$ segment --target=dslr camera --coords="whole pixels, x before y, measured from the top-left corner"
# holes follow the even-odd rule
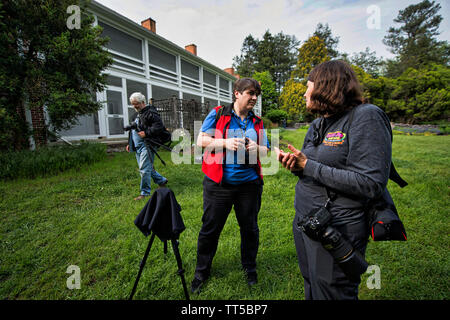
[[[138,127],[137,123],[133,122],[123,128],[125,132],[126,131],[135,130],[139,131],[138,128]]]
[[[368,267],[368,264],[358,250],[354,249],[351,243],[346,239],[342,235],[338,230],[329,225],[332,217],[326,206],[313,210],[310,214],[310,216],[305,219],[297,221],[297,227],[303,231],[307,236],[316,241],[319,241],[323,246],[332,256],[339,265],[348,278],[354,281],[359,281],[360,275],[366,271]]]

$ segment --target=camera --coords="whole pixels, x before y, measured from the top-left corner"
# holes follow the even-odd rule
[[[297,222],[297,227],[301,229],[307,236],[316,241],[319,241],[323,246],[332,256],[339,265],[348,278],[353,281],[359,281],[360,275],[366,271],[368,267],[368,264],[358,250],[354,249],[351,243],[345,239],[339,231],[329,225],[332,216],[325,206],[312,211],[309,217],[306,218]]]
[[[250,163],[255,161],[255,158],[250,159],[250,154],[247,149],[247,147],[249,143],[249,138],[247,137],[245,137],[245,159],[244,166],[248,168],[253,168],[257,170],[258,170],[258,166],[257,163]]]
[[[138,127],[137,123],[133,122],[130,125],[126,126],[122,129],[124,129],[124,131],[137,130],[138,128]]]

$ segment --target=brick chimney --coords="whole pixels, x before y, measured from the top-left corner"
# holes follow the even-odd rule
[[[145,28],[155,33],[156,33],[156,21],[155,21],[151,18],[149,18],[141,22],[141,25]]]
[[[230,68],[225,68],[224,71],[238,78],[239,80],[240,76],[241,75],[239,75],[234,72],[234,68],[232,67]]]
[[[195,44],[185,45],[185,50],[191,53],[196,56],[197,56],[197,46]]]

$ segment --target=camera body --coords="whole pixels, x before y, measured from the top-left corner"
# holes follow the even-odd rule
[[[339,265],[348,278],[353,281],[359,281],[360,275],[366,271],[368,267],[368,264],[358,250],[354,249],[351,243],[336,229],[329,225],[332,217],[326,206],[323,206],[318,209],[314,209],[307,218],[297,222],[297,227],[301,229],[307,236],[316,241],[319,241]]]
[[[135,122],[131,122],[133,123],[129,123],[131,124],[124,127],[124,131],[128,131],[133,130],[142,131],[137,129],[139,129],[137,123]]]

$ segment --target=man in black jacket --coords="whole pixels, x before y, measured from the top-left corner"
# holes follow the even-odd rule
[[[158,135],[158,133],[164,129],[161,121],[157,121],[157,113],[152,111],[153,106],[145,104],[145,97],[142,93],[136,92],[129,97],[130,103],[138,113],[135,122],[137,125],[137,130],[131,130],[129,134],[129,143],[125,149],[129,152],[131,151],[136,152],[136,156],[141,176],[140,191],[141,189],[140,195],[133,200],[140,200],[150,195],[151,189],[151,179],[160,186],[164,186],[167,184],[168,180],[157,172],[153,167],[155,153],[147,147],[144,140]]]

